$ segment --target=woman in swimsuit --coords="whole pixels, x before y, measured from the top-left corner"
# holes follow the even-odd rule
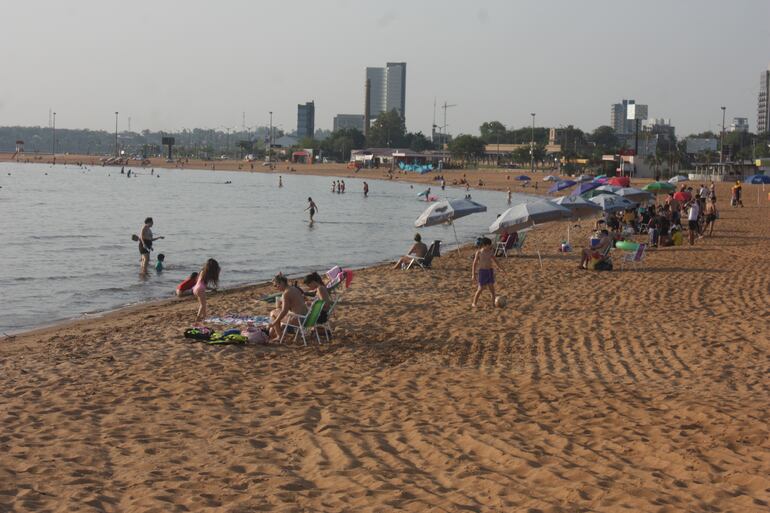
[[[196,322],[203,321],[207,316],[207,310],[206,291],[209,284],[215,289],[217,288],[220,271],[220,267],[218,263],[215,259],[209,259],[203,267],[198,275],[198,279],[192,290],[193,295],[198,298],[199,304],[198,312],[196,318]]]
[[[153,241],[165,238],[163,237],[154,237],[151,229],[153,225],[153,219],[149,217],[145,219],[144,224],[140,231],[139,240],[139,250],[141,257],[141,273],[146,274],[149,261],[150,253],[152,249]]]
[[[305,211],[309,211],[310,221],[311,225],[313,223],[314,219],[314,215],[318,209],[317,205],[314,202],[311,197],[308,197],[308,202],[309,204]]]

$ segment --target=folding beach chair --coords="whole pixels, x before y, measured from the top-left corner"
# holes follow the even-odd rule
[[[428,249],[427,253],[424,257],[410,256],[412,255],[407,256],[412,260],[403,269],[410,269],[414,266],[417,266],[424,270],[430,269],[431,267],[433,258],[434,258],[439,250],[438,248],[441,241],[434,241]]]
[[[641,265],[644,259],[645,254],[646,244],[640,244],[635,252],[628,252],[622,256],[620,261],[621,265],[621,270],[623,270],[626,263],[632,264],[636,268]]]
[[[295,328],[294,340],[296,341],[298,335],[301,335],[305,346],[307,346],[307,340],[306,336],[312,331],[314,331],[319,344],[321,343],[320,337],[316,328],[317,321],[325,303],[323,300],[317,300],[311,306],[307,314],[303,316],[290,312],[287,316],[286,322],[281,323],[285,326],[279,343],[282,343],[288,331],[289,327]]]
[[[327,342],[329,342],[332,334],[333,329],[331,323],[332,315],[336,308],[337,304],[341,301],[341,297],[336,297],[330,306],[327,312],[327,318],[325,323],[316,323],[316,329],[323,329]]]
[[[508,256],[508,251],[512,250],[514,246],[518,240],[518,236],[516,237],[509,235],[505,242],[498,241],[496,244],[495,255],[498,256],[502,255],[506,257]]]
[[[507,251],[515,250],[519,254],[521,254],[525,243],[528,232],[528,230],[518,232],[518,237],[511,247],[511,248],[506,251],[505,255],[507,258]]]

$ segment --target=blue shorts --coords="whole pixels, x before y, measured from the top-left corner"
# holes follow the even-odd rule
[[[493,269],[480,269],[478,272],[478,282],[480,286],[490,285],[494,285],[494,273]]]

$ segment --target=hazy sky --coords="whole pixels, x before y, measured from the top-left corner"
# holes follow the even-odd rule
[[[449,133],[476,133],[484,120],[499,120],[509,126],[529,125],[534,111],[538,126],[576,125],[587,130],[609,122],[610,104],[628,97],[649,105],[649,116],[671,118],[679,135],[715,128],[721,121],[720,105],[727,106],[728,124],[733,116],[748,117],[752,132],[756,127],[756,104],[760,72],[770,64],[770,0],[550,0],[489,1],[219,0],[29,0],[3,3],[0,47],[4,49],[0,77],[0,125],[47,125],[49,106],[57,112],[57,127],[114,130],[114,111],[120,111],[120,130],[126,129],[129,115],[134,129],[172,130],[187,127],[241,127],[244,110],[247,125],[266,125],[272,109],[274,123],[289,131],[296,128],[296,104],[316,100],[316,128],[330,128],[335,113],[363,113],[365,67],[407,61],[406,119],[408,130],[430,132],[434,99],[458,105],[448,110]]]

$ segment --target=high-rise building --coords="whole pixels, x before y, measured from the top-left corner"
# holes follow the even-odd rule
[[[611,119],[610,124],[617,134],[622,136],[634,134],[635,129],[635,121],[627,119],[628,109],[628,105],[635,105],[635,100],[629,100],[623,99],[621,103],[613,104],[611,107]]]
[[[297,118],[297,137],[300,138],[306,137],[313,138],[315,130],[314,121],[314,101],[304,103],[304,105],[298,103]]]
[[[355,129],[364,132],[364,115],[352,114],[337,114],[333,120],[333,131],[344,129]]]
[[[749,132],[749,127],[748,118],[740,117],[734,117],[732,122],[730,126],[727,130],[729,132]]]
[[[366,67],[366,79],[369,85],[369,101],[368,110],[371,118],[375,118],[382,112],[388,112],[395,109],[401,117],[405,119],[406,62],[399,63],[387,63],[385,68]]]
[[[760,88],[758,98],[758,102],[757,133],[770,133],[770,67],[767,68],[769,69],[762,72],[760,82]]]

